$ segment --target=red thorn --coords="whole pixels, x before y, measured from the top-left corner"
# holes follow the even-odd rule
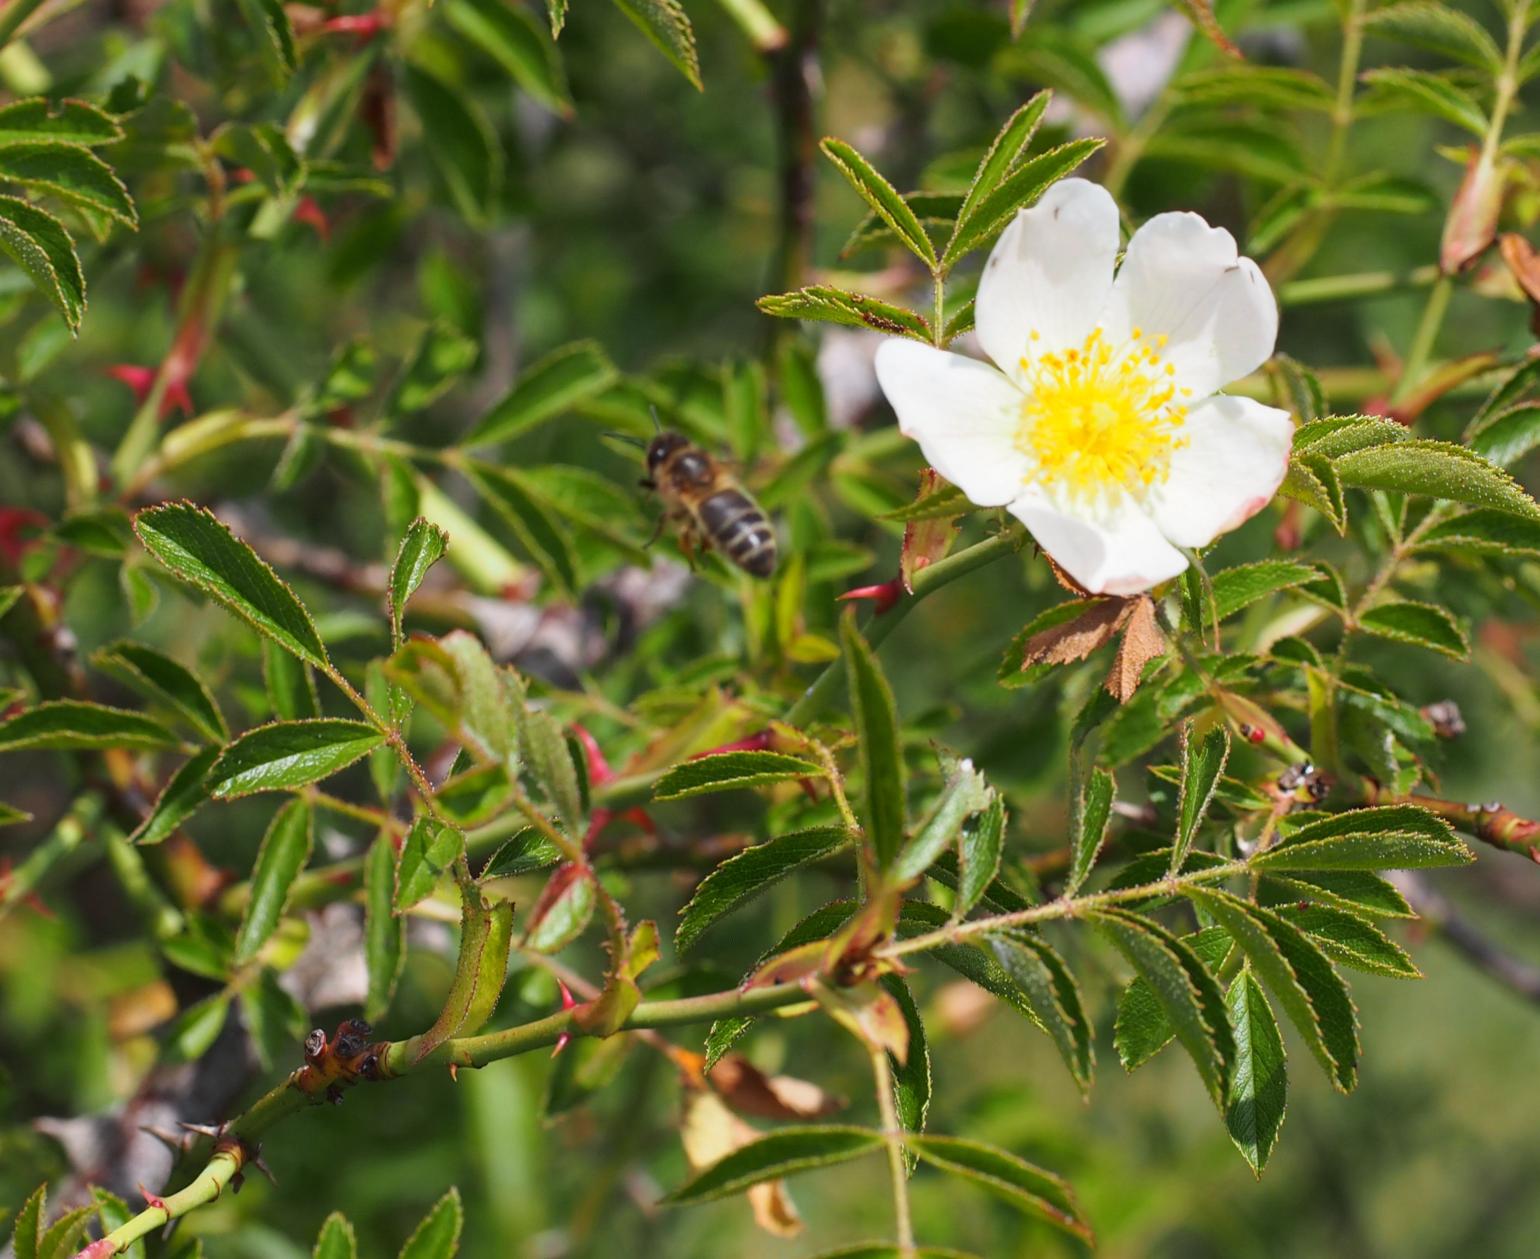
[[[292,213],[293,221],[311,226],[321,241],[326,242],[330,240],[330,227],[328,218],[313,197],[304,196],[299,199]]]
[[[810,800],[816,803],[818,799],[817,793],[812,780],[808,778],[802,778],[797,780],[806,795]]]
[[[147,1190],[141,1182],[137,1186],[149,1209],[160,1209],[169,1212],[163,1199]]]
[[[390,15],[378,9],[368,13],[353,15],[343,15],[331,18],[321,24],[321,31],[330,34],[351,34],[357,37],[360,43],[366,42],[389,28],[391,22]]]
[[[448,1067],[450,1078],[452,1083],[457,1083],[458,1071],[458,1065],[454,1063],[450,1063]]]
[[[654,835],[658,832],[656,825],[648,812],[642,806],[633,806],[621,815],[625,820],[630,822],[648,835]]]
[[[838,597],[838,601],[868,600],[872,601],[874,615],[881,615],[891,610],[907,593],[900,578],[895,578],[883,583],[856,588],[846,592]]]
[[[614,778],[615,774],[604,755],[597,742],[581,723],[573,722],[571,729],[585,752],[590,783],[595,786],[604,784]]]
[[[15,565],[27,550],[36,545],[39,539],[34,536],[23,536],[23,531],[32,528],[40,529],[48,527],[48,519],[36,510],[24,508],[0,508],[0,557]]]
[[[563,1051],[572,1038],[570,1033],[562,1032],[555,1043],[551,1057],[554,1058]]]
[[[593,810],[582,842],[585,848],[592,844],[613,819],[615,815],[612,810],[601,806]]]
[[[563,1011],[568,1011],[574,1008],[578,1004],[564,981],[558,979],[558,984],[561,995],[561,1007]]]
[[[689,759],[693,760],[708,756],[739,751],[748,751],[769,750],[773,737],[772,731],[765,729],[739,740],[716,746],[692,755]]]
[[[133,393],[137,404],[143,404],[152,389],[156,374],[155,369],[135,364],[121,363],[110,365],[105,369],[107,375],[129,387]],[[186,416],[191,416],[196,412],[187,385],[187,376],[183,370],[175,369],[169,376],[160,407],[160,417],[162,421],[174,411],[179,410]]]

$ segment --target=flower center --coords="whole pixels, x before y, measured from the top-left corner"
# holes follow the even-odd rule
[[[1182,434],[1188,412],[1177,398],[1191,393],[1175,386],[1173,366],[1162,358],[1166,335],[1146,339],[1136,327],[1127,346],[1113,348],[1097,327],[1078,348],[1021,359],[1027,396],[1022,405],[1016,444],[1036,465],[1026,479],[1059,497],[1113,508],[1127,496],[1141,496],[1166,478],[1172,454],[1187,443]]]

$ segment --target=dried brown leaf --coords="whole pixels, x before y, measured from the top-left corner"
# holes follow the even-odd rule
[[[1157,623],[1154,601],[1147,595],[1142,595],[1126,603],[1121,643],[1106,681],[1107,690],[1121,703],[1126,703],[1136,691],[1146,665],[1166,651],[1166,641]]]
[[[1086,610],[1068,622],[1046,629],[1029,639],[1023,649],[1023,669],[1040,663],[1057,664],[1072,663],[1085,659],[1092,651],[1111,640],[1130,613],[1131,601],[1109,598],[1089,604]]]
[[[843,1101],[830,1095],[814,1083],[789,1076],[768,1076],[739,1054],[727,1054],[713,1067],[707,1077],[711,1086],[735,1112],[747,1115],[778,1120],[817,1118],[842,1109]]]

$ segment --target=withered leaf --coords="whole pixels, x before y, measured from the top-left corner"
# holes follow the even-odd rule
[[[1126,603],[1126,615],[1121,619],[1123,630],[1121,643],[1106,681],[1107,690],[1121,703],[1126,703],[1135,693],[1146,665],[1166,650],[1166,641],[1157,623],[1154,601],[1147,595],[1142,595]]]
[[[1109,597],[1087,605],[1086,610],[1067,622],[1045,629],[1028,640],[1023,649],[1023,669],[1040,663],[1057,664],[1071,663],[1085,659],[1092,651],[1111,640],[1130,613],[1132,602]]]
[[[842,1108],[844,1101],[830,1095],[814,1083],[789,1076],[768,1076],[739,1054],[727,1054],[712,1068],[707,1077],[712,1088],[738,1113],[763,1118],[783,1120],[823,1117]]]

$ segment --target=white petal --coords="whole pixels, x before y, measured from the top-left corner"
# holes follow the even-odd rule
[[[1116,279],[1107,313],[1107,338],[1117,345],[1139,328],[1147,341],[1163,335],[1169,340],[1160,353],[1175,366],[1179,383],[1199,399],[1252,372],[1272,355],[1277,336],[1278,308],[1267,282],[1254,262],[1238,256],[1233,236],[1192,213],[1165,213],[1148,220],[1133,236]]]
[[[1029,493],[1010,505],[1009,511],[1024,523],[1040,547],[1091,594],[1129,595],[1144,591],[1184,571],[1188,560],[1165,539],[1153,520],[1130,499],[1110,514],[1068,514],[1055,508],[1039,493]]]
[[[1080,346],[1101,317],[1112,287],[1113,268],[1119,243],[1119,213],[1111,196],[1100,186],[1081,179],[1064,179],[1051,186],[1034,206],[1019,213],[999,239],[986,263],[976,298],[975,316],[977,336],[986,353],[1007,373],[1018,378],[1020,357]]]
[[[901,432],[918,441],[928,462],[978,506],[1001,506],[1015,498],[1032,466],[1014,444],[1024,395],[1007,377],[985,363],[896,337],[883,343],[876,356],[876,375],[898,418]]]
[[[1242,397],[1216,396],[1193,408],[1182,431],[1187,443],[1173,454],[1168,476],[1155,490],[1151,500],[1151,513],[1166,538],[1181,547],[1205,546],[1220,534],[1237,527],[1271,501],[1286,473],[1294,428],[1288,413]]]

